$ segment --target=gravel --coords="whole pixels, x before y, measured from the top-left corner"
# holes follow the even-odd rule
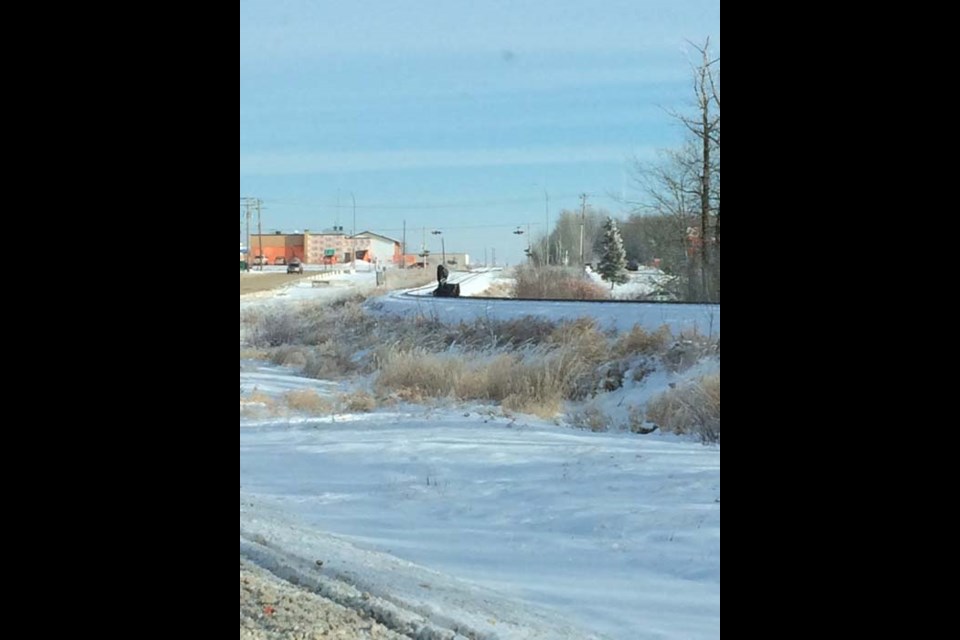
[[[344,607],[332,601],[283,581],[271,574],[241,558],[240,563],[240,640],[313,640],[326,639],[361,640],[367,639],[382,640],[410,640],[405,636],[394,632],[356,611]]]

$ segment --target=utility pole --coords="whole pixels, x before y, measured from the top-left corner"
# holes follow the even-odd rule
[[[354,193],[351,192],[351,196],[353,205],[353,216],[352,239],[352,255],[353,261],[352,266],[352,270],[356,273],[356,199]]]
[[[258,236],[258,253],[260,257],[260,271],[263,271],[263,264],[264,258],[263,251],[262,218],[262,200],[256,199],[255,203],[257,214]]]
[[[545,217],[546,223],[545,228],[544,251],[544,265],[549,266],[550,264],[550,213],[549,202],[550,200],[548,191],[544,189],[545,197]]]
[[[248,271],[251,270],[251,253],[253,253],[253,249],[251,245],[251,235],[250,231],[251,221],[254,212],[256,212],[257,218],[258,240],[259,245],[258,252],[260,258],[261,258],[259,266],[262,272],[262,259],[263,255],[262,238],[262,219],[263,201],[258,198],[246,197],[241,199],[245,209],[246,229],[247,267]]]
[[[246,270],[249,272],[251,269],[251,250],[250,241],[251,237],[250,233],[250,229],[253,207],[253,198],[242,198],[245,210],[246,231],[245,236],[245,247],[247,250]]]
[[[585,235],[585,217],[587,204],[588,194],[581,194],[582,205],[582,209],[580,231],[580,264],[581,268],[585,266],[585,249],[584,245]]]
[[[445,239],[441,230],[435,230],[430,233],[433,235],[440,236],[442,249],[442,260],[441,264],[446,265],[447,261],[446,262],[445,243]]]

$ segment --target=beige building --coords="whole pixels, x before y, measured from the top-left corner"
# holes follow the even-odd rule
[[[402,250],[401,242],[397,240],[368,231],[355,235],[350,241],[352,245],[349,251],[355,251],[357,259],[373,264],[389,267],[397,267],[401,266]]]
[[[348,236],[341,232],[333,232],[314,234],[308,232],[303,235],[305,250],[305,262],[309,264],[324,265],[330,265],[341,264],[347,261],[347,255],[350,246]]]
[[[401,243],[394,239],[367,231],[352,237],[338,230],[319,233],[286,234],[280,233],[257,235],[251,236],[251,256],[264,255],[266,264],[288,264],[292,259],[297,259],[307,264],[320,265],[339,265],[353,262],[355,252],[357,260],[388,267],[396,267],[401,265]]]

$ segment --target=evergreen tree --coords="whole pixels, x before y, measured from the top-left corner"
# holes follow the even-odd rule
[[[612,218],[608,217],[605,222],[602,229],[601,250],[602,257],[597,269],[603,280],[611,283],[611,290],[617,284],[624,284],[630,280],[626,272],[627,260],[622,238],[616,223]]]

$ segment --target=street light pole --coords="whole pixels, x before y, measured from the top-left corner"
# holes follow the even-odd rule
[[[352,252],[353,264],[352,268],[355,273],[356,269],[356,200],[355,196],[353,192],[351,192],[351,196],[353,204],[353,216],[352,239]]]
[[[584,245],[585,237],[585,218],[588,195],[586,194],[581,194],[582,203],[582,207],[580,231],[580,266],[582,269],[585,265],[585,249]]]
[[[446,265],[447,261],[445,251],[445,239],[443,236],[443,231],[438,230],[431,231],[432,235],[440,236],[441,241],[442,253],[442,264]]]
[[[522,236],[525,234],[524,230],[520,227],[518,226],[516,230],[512,233],[518,236]],[[529,239],[528,242],[528,247],[526,252],[529,262]],[[528,224],[528,228],[529,230],[529,226]]]
[[[531,226],[528,222],[526,231],[527,241],[527,248],[526,250],[527,260],[529,264],[532,264],[533,260],[531,238]]]

